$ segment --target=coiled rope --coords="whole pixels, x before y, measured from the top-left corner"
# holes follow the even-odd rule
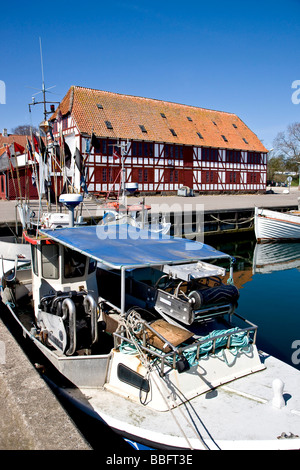
[[[215,349],[215,355],[217,355],[221,352],[227,364],[229,365],[226,357],[224,354],[224,350],[227,345],[229,346],[233,355],[236,356],[240,350],[245,348],[249,346],[250,340],[246,332],[245,331],[241,331],[237,328],[233,328],[228,330],[216,330],[212,332],[205,337],[201,338],[201,342],[206,341],[200,345],[199,354],[202,358],[206,358],[213,349]],[[197,353],[198,347],[197,342],[195,345],[186,351],[183,351],[183,354],[187,360],[190,366],[197,365],[199,361],[197,358]]]
[[[223,353],[226,346],[228,345],[233,355],[236,356],[241,349],[245,349],[250,343],[250,339],[245,331],[240,331],[238,327],[227,330],[215,330],[206,336],[201,338],[200,341],[204,341],[199,348],[199,341],[187,350],[181,352],[186,359],[191,367],[197,365],[200,359],[197,359],[197,350],[202,359],[208,357],[209,354],[214,348],[216,356],[222,353],[227,364],[228,364],[226,357]],[[137,340],[136,339],[133,345],[124,340],[119,347],[120,351],[126,354],[135,354],[140,351],[140,346],[137,347]],[[173,363],[173,357],[167,357],[166,359],[169,363]],[[249,348],[244,352],[249,352]]]

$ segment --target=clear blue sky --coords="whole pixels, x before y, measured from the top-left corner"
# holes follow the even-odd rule
[[[9,131],[17,125],[31,123],[36,126],[43,118],[42,107],[35,107],[30,120],[28,105],[35,90],[28,87],[41,88],[41,74],[39,36],[42,41],[45,81],[46,87],[55,86],[51,91],[56,93],[47,97],[60,102],[71,85],[75,85],[165,100],[236,113],[258,136],[270,150],[277,133],[286,129],[288,124],[300,121],[300,105],[292,104],[292,83],[300,78],[300,0],[227,1],[131,0],[87,1],[40,2],[42,1],[2,3],[0,12],[1,24],[1,52],[0,79],[6,84],[6,104],[0,104],[0,133],[4,127]]]

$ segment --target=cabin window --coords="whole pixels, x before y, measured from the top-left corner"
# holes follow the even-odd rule
[[[88,258],[82,254],[68,248],[64,246],[64,277],[67,279],[72,278],[83,277],[85,273],[86,259]]]
[[[59,275],[59,264],[58,249],[58,245],[53,244],[47,245],[46,244],[41,246],[42,258],[42,276],[47,279],[58,279]]]
[[[94,272],[96,270],[97,264],[96,260],[95,260],[91,258],[90,260],[89,258],[89,265],[88,274],[90,274]]]
[[[32,263],[32,268],[35,275],[38,276],[38,264],[37,249],[35,245],[31,245],[31,249]]]

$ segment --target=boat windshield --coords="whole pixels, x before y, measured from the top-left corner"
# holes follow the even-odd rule
[[[58,279],[59,275],[59,266],[58,249],[59,251],[58,245],[55,244],[47,245],[46,244],[41,246],[42,254],[42,276],[47,279]]]
[[[71,248],[64,247],[64,277],[67,279],[72,278],[83,277],[85,273],[86,261],[87,260],[86,256],[80,253],[70,249]]]

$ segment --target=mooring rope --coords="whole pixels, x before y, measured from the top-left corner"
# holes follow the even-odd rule
[[[233,225],[240,225],[245,224],[254,220],[254,217],[252,217],[242,222],[238,222],[235,220],[231,221],[225,221],[220,219],[216,217],[211,214],[210,213],[210,217],[219,222],[224,224]]]

